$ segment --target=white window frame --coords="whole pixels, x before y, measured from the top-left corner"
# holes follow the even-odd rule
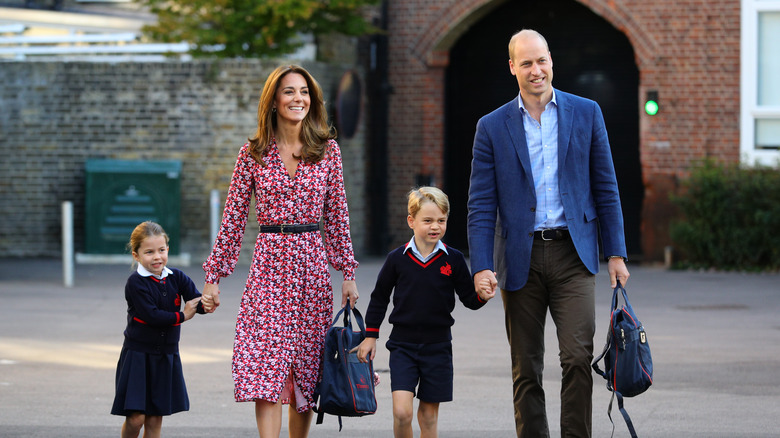
[[[758,91],[757,75],[758,69],[758,20],[760,12],[780,12],[780,0],[742,0],[741,17],[741,72],[740,98],[741,102],[740,143],[741,162],[750,165],[759,164],[763,165],[776,166],[780,165],[780,149],[768,149],[764,150],[755,148],[755,126],[757,118],[775,118],[780,119],[780,106],[758,106]]]

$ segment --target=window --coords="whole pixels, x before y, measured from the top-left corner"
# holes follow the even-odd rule
[[[741,52],[741,129],[740,148],[743,162],[750,164],[780,165],[780,81],[776,80],[780,77],[780,0],[742,0]]]

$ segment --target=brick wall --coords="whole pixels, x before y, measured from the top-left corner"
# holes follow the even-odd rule
[[[284,61],[225,60],[217,61],[126,63],[52,62],[2,62],[0,66],[0,206],[4,217],[0,224],[0,256],[59,256],[61,249],[60,206],[63,201],[74,201],[76,252],[84,251],[85,160],[93,158],[136,160],[174,159],[183,162],[181,178],[181,249],[192,254],[194,263],[201,263],[210,248],[209,192],[217,188],[224,199],[239,148],[255,130],[257,102],[264,81],[270,71]],[[353,241],[358,254],[364,251],[366,238],[363,224],[366,213],[364,190],[365,148],[362,124],[353,138],[339,141],[343,151],[346,188],[350,207]],[[335,92],[342,74],[352,66],[304,62],[323,88],[331,115]],[[252,237],[244,244],[244,254],[252,252]]]
[[[190,248],[202,246],[208,232],[207,193],[210,188],[225,189],[238,145],[252,132],[258,89],[270,66],[261,62],[225,61],[220,63],[162,64],[0,64],[0,151],[4,155],[0,174],[1,206],[11,220],[0,222],[0,254],[55,255],[59,250],[59,202],[72,197],[76,203],[77,225],[84,221],[79,208],[83,200],[83,162],[87,157],[136,158],[178,158],[183,160],[183,237]],[[661,0],[654,2],[635,0],[583,0],[579,1],[626,35],[633,47],[640,80],[638,91],[640,104],[647,90],[659,90],[661,111],[652,118],[640,111],[640,157],[645,187],[641,234],[644,256],[650,260],[662,260],[664,246],[669,245],[668,224],[675,211],[667,200],[696,159],[711,156],[734,162],[739,159],[739,88],[740,0]],[[388,137],[388,193],[389,248],[410,238],[403,199],[408,190],[420,182],[443,184],[444,110],[444,77],[449,59],[449,50],[470,25],[481,20],[507,0],[393,0],[388,2],[390,99]],[[345,164],[353,221],[365,221],[364,178],[366,162],[362,127],[354,139],[341,145],[349,149]],[[332,95],[335,81],[343,70],[316,66],[326,92]],[[352,226],[357,248],[364,248],[366,227]],[[370,249],[381,253],[390,248]]]
[[[676,190],[679,178],[686,175],[692,163],[701,158],[711,156],[732,162],[739,160],[739,94],[740,0],[662,0],[651,2],[640,0],[580,0],[584,4],[626,35],[633,46],[640,75],[639,100],[643,104],[646,89],[659,90],[661,111],[652,118],[640,111],[640,158],[646,190],[642,216],[642,244],[645,257],[650,260],[663,260],[663,246],[669,245],[668,223],[674,212],[668,200],[669,193]],[[391,146],[389,213],[393,246],[409,238],[402,200],[405,192],[415,184],[417,175],[430,175],[435,183],[441,183],[444,104],[441,78],[448,61],[448,50],[470,24],[479,20],[505,1],[497,0],[396,0],[389,2],[390,82],[394,89],[390,110],[389,142]]]

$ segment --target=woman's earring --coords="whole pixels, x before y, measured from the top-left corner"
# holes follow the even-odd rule
[[[276,112],[276,108],[274,106],[272,109],[272,112],[276,113],[274,112]]]

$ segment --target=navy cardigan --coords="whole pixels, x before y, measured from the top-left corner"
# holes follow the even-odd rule
[[[178,352],[178,345],[180,337],[180,325],[184,320],[184,314],[180,309],[184,303],[201,295],[190,278],[180,270],[173,268],[169,268],[173,272],[161,280],[151,276],[145,277],[135,272],[128,278],[125,289],[125,297],[128,304],[124,346],[130,349],[150,353],[166,354]],[[202,304],[198,304],[197,313],[205,313]]]

